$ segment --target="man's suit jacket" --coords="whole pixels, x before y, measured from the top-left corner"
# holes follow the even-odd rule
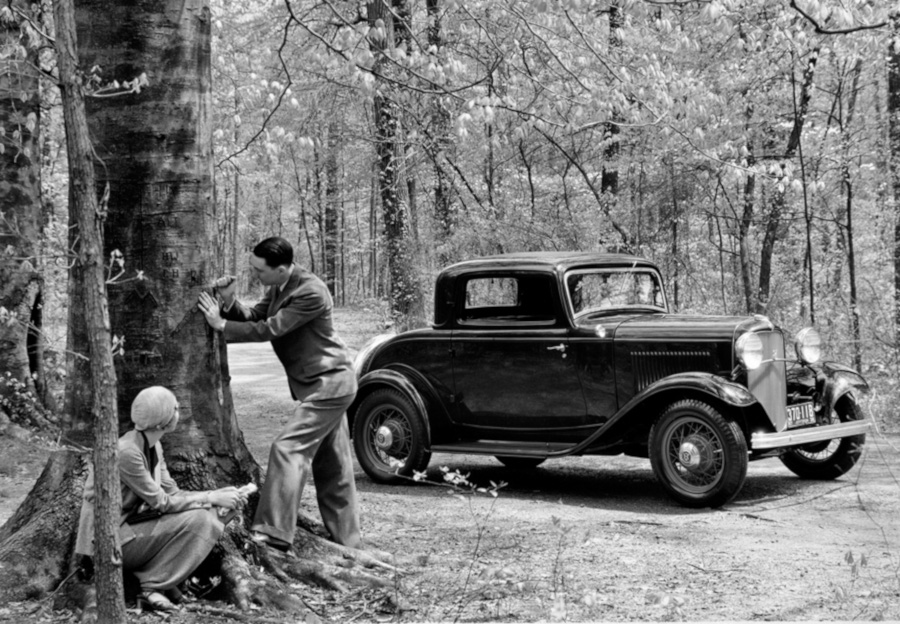
[[[274,351],[285,368],[293,398],[298,401],[341,397],[354,394],[357,388],[356,379],[349,353],[346,346],[334,330],[332,318],[332,298],[324,282],[307,270],[295,265],[283,290],[271,286],[261,301],[251,308],[237,302],[221,314],[226,320],[224,335],[227,342],[252,342],[271,341]]]

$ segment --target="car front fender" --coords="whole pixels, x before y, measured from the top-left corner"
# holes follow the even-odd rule
[[[682,395],[686,392],[698,397],[704,395],[709,396],[722,403],[739,408],[746,408],[758,402],[746,387],[710,373],[696,372],[675,374],[657,381],[647,387],[633,397],[593,434],[573,447],[549,456],[576,454],[590,447],[604,447],[607,440],[611,444],[616,444],[620,437],[636,427],[648,428],[666,403],[666,397],[676,393]]]
[[[824,362],[817,368],[817,381],[821,379],[820,393],[822,406],[831,411],[840,398],[855,390],[865,393],[871,388],[859,372],[849,367],[833,362]]]
[[[411,368],[406,370],[380,369],[368,372],[359,379],[357,394],[347,412],[351,433],[357,409],[362,400],[374,390],[381,388],[392,388],[402,393],[412,401],[423,421],[426,432],[426,448],[430,449],[431,439],[431,426],[429,421],[427,404],[415,381],[422,382],[421,376]]]

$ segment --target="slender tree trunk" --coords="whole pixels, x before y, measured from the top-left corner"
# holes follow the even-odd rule
[[[619,177],[618,167],[619,147],[619,124],[614,122],[621,121],[620,115],[613,113],[613,123],[606,123],[603,139],[604,149],[603,166],[601,174],[601,193],[608,203],[614,204],[618,195]],[[624,25],[624,13],[615,0],[609,7],[609,47],[611,55],[616,54],[621,47],[621,29]],[[613,206],[608,206],[607,211],[611,210]]]
[[[339,181],[339,168],[340,142],[338,122],[332,119],[327,125],[326,151],[325,156],[325,170],[326,184],[324,206],[324,227],[323,254],[324,258],[323,271],[323,280],[327,285],[332,296],[336,296],[337,263],[338,217],[340,196]]]
[[[771,292],[771,271],[774,252],[785,204],[786,188],[776,188],[772,196],[760,255],[759,284],[754,311],[761,314],[767,313]],[[819,52],[819,48],[815,48],[811,52],[804,71],[799,97],[794,116],[792,131],[782,160],[786,162],[794,157],[800,144],[803,129],[807,115],[812,94],[812,89]]]
[[[888,63],[887,110],[889,133],[890,174],[895,222],[893,258],[894,270],[894,337],[897,362],[900,366],[900,10],[895,10],[890,14],[891,35],[888,40]]]
[[[399,158],[401,132],[398,105],[386,94],[389,88],[385,83],[377,92],[374,101],[376,146],[378,158],[379,189],[381,197],[390,279],[390,298],[392,315],[396,324],[400,327],[414,326],[421,321],[422,312],[420,308],[421,294],[414,263],[413,248],[411,241],[408,208],[403,199],[402,165]],[[370,0],[367,4],[367,16],[369,24],[374,28],[378,24],[383,24],[383,32],[370,34],[370,44],[376,57],[375,65],[378,72],[388,71],[389,67],[384,58],[384,51],[394,47],[394,16],[384,0]]]
[[[671,243],[671,263],[672,271],[671,280],[673,296],[673,304],[676,311],[679,307],[679,287],[680,285],[678,257],[678,222],[680,213],[678,199],[678,192],[675,179],[674,162],[670,162],[670,180],[672,196],[672,213],[671,226],[672,230]]]
[[[854,363],[857,370],[861,370],[863,363],[862,359],[861,328],[857,284],[853,221],[853,182],[850,168],[851,154],[851,141],[850,136],[854,115],[859,87],[859,81],[862,69],[862,63],[859,59],[852,70],[852,80],[846,108],[846,119],[842,120],[841,128],[842,158],[841,172],[843,185],[845,190],[845,212],[847,239],[848,274],[850,285],[850,315],[851,333],[853,340]]]
[[[453,196],[452,181],[444,164],[448,151],[453,149],[453,141],[450,135],[451,121],[446,96],[434,96],[431,103],[432,135],[426,149],[432,161],[434,169],[434,212],[439,264],[443,266],[451,262],[455,255],[447,247],[456,227],[456,216],[453,206]],[[445,44],[442,28],[442,0],[427,0],[426,5],[428,20],[428,43],[439,59],[444,56],[443,48]]]
[[[42,302],[43,281],[40,271],[41,262],[37,255],[42,228],[40,136],[41,120],[38,50],[30,44],[18,21],[3,21],[0,25],[0,51],[17,50],[0,60],[0,135],[0,373],[9,374],[15,385],[23,388],[44,403],[47,399],[43,361]],[[37,411],[27,410],[9,415],[21,418],[25,424],[44,428],[48,423]],[[23,0],[8,0],[4,4],[41,22],[41,16],[32,14],[31,5]],[[0,396],[14,394],[15,388],[4,379],[0,384]],[[18,52],[19,48],[25,51],[22,57]]]
[[[99,621],[106,623],[126,622],[121,564],[122,556],[118,536],[119,517],[121,512],[121,491],[117,458],[118,420],[116,379],[111,348],[112,340],[104,272],[103,229],[106,205],[98,204],[92,149],[88,131],[83,88],[78,70],[79,60],[74,6],[72,0],[56,0],[55,5],[57,60],[65,119],[70,181],[70,207],[77,223],[77,261],[81,266],[81,291],[85,318],[88,322],[88,352],[90,360],[90,385],[93,397],[91,408],[94,418],[93,460],[95,497],[94,557]]]

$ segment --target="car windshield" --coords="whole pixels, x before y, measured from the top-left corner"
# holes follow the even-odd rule
[[[617,269],[611,268],[583,269],[570,272],[566,277],[567,293],[575,318],[597,314],[601,314],[629,309],[641,309],[664,312],[668,310],[659,277],[655,271],[644,267]]]

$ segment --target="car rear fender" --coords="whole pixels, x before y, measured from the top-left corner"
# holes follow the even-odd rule
[[[570,451],[574,453],[588,447],[600,447],[619,444],[629,439],[643,444],[644,440],[632,440],[637,433],[645,433],[667,405],[680,399],[689,398],[704,400],[729,413],[722,415],[735,420],[747,432],[746,411],[757,404],[757,400],[746,387],[710,373],[691,372],[672,375],[653,383],[637,394],[597,431]]]
[[[426,432],[426,447],[430,448],[432,437],[432,426],[429,415],[446,417],[445,411],[440,407],[440,403],[434,390],[428,382],[426,378],[413,368],[401,365],[393,365],[392,368],[383,368],[368,372],[359,379],[357,394],[347,413],[351,432],[358,407],[364,398],[373,391],[382,388],[392,388],[402,393],[410,399],[416,408],[424,424]]]

